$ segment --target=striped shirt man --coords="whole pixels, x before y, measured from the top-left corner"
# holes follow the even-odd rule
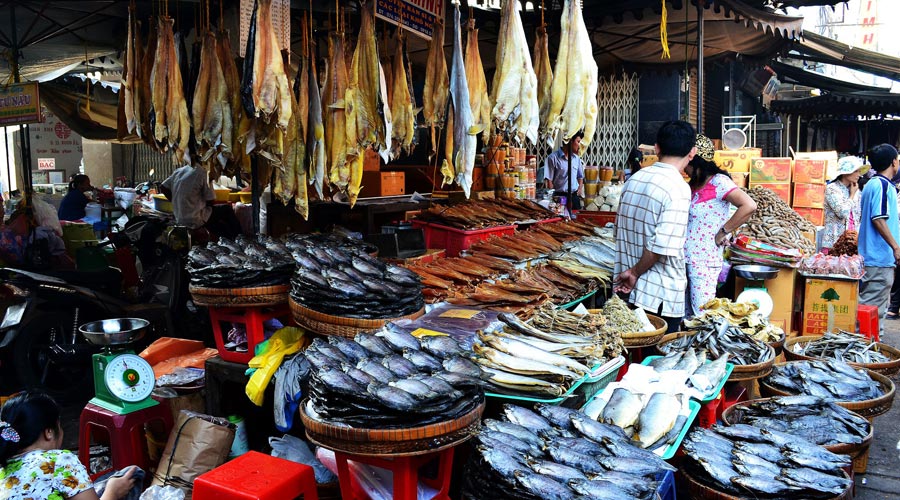
[[[671,318],[683,317],[685,307],[686,275],[684,250],[691,196],[690,189],[676,166],[658,162],[633,174],[625,185],[621,197],[616,223],[616,253],[615,276],[635,266],[646,249],[660,256],[658,261],[639,277],[630,295],[629,302],[649,312]]]

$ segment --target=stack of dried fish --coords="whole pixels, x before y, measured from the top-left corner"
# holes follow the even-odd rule
[[[474,18],[469,18],[467,25],[467,38],[465,54],[465,72],[468,85],[470,105],[474,118],[475,125],[484,128],[482,136],[486,144],[490,134],[491,106],[485,74],[478,46],[478,31],[475,27]]]
[[[687,456],[687,471],[699,480],[718,490],[735,495],[750,495],[754,498],[833,498],[845,492],[853,485],[842,469],[850,465],[849,457],[832,453],[821,447],[792,434],[783,433],[773,429],[762,429],[748,425],[740,424],[728,427],[714,426],[710,429],[696,428],[685,440],[683,446]]]
[[[343,32],[331,32],[328,39],[328,56],[326,68],[326,79],[323,83],[322,102],[324,130],[324,140],[327,157],[326,162],[330,185],[337,191],[346,193],[350,180],[350,172],[346,165],[347,131],[346,113],[342,103],[349,80],[347,69],[344,45],[345,40]]]
[[[621,298],[614,294],[604,305],[601,312],[606,320],[606,328],[610,331],[623,333],[642,332],[644,328],[643,323]]]
[[[571,221],[572,220],[546,224],[538,226],[541,230],[549,234],[559,241],[567,241],[584,237],[593,236],[599,236],[608,239],[614,240],[614,232],[610,229],[601,228],[586,220],[581,220]]]
[[[772,372],[764,381],[778,389],[794,394],[804,394],[822,398],[828,401],[863,401],[877,398],[882,396],[884,392],[879,383],[871,378],[865,370],[858,370],[843,362],[837,361],[797,361],[775,366]]]
[[[203,38],[199,64],[199,71],[192,102],[192,113],[194,132],[201,163],[206,164],[215,155],[221,152],[228,153],[233,143],[232,135],[233,129],[231,104],[226,81],[219,56],[218,38],[214,32],[208,30]]]
[[[696,332],[658,346],[659,350],[665,354],[677,351],[684,351],[693,347],[699,353],[706,350],[706,359],[714,360],[726,354],[730,355],[732,362],[737,365],[748,365],[769,362],[774,356],[774,350],[766,344],[755,339],[723,319],[717,318],[702,325]]]
[[[311,245],[305,248],[294,248],[292,254],[297,263],[297,269],[291,281],[291,298],[305,307],[322,313],[344,317],[372,319],[377,318],[396,318],[414,313],[425,305],[419,276],[404,268],[385,263],[362,252],[342,249],[336,246]]]
[[[377,429],[420,426],[440,421],[450,421],[470,412],[484,400],[482,388],[484,374],[477,365],[464,358],[458,344],[448,336],[426,337],[420,340],[403,331],[389,326],[376,333],[359,333],[354,340],[329,335],[327,342],[317,337],[304,353],[312,368],[309,405],[317,418],[358,427]]]
[[[393,158],[399,157],[401,150],[407,155],[411,154],[417,143],[417,137],[416,108],[412,85],[411,68],[406,50],[406,37],[405,30],[401,29],[397,33],[396,51],[392,64],[392,91],[390,95],[390,107],[392,118],[391,154]]]
[[[504,405],[504,421],[486,419],[484,427],[476,438],[475,450],[466,466],[464,475],[463,498],[475,500],[535,500],[592,498],[597,499],[651,499],[655,497],[659,478],[667,471],[674,471],[673,467],[651,452],[635,447],[621,429],[594,421],[582,413],[562,407],[537,404],[538,414],[522,407]]]
[[[606,424],[614,425],[624,430],[626,435],[631,437],[636,446],[654,451],[668,446],[675,441],[687,422],[687,416],[682,413],[684,395],[675,395],[659,392],[643,394],[623,386],[614,388],[609,388],[589,401],[583,410],[587,416]],[[609,396],[605,397],[611,389]]]
[[[446,59],[444,55],[444,25],[442,19],[436,19],[433,28],[432,36],[429,46],[425,75],[425,81],[423,93],[423,116],[425,125],[429,127],[431,132],[430,155],[436,154],[437,142],[436,129],[444,126],[445,115],[449,90],[449,80]]]
[[[561,249],[563,244],[538,228],[498,237],[494,237],[474,243],[467,250],[472,253],[481,253],[518,262],[526,261],[546,256]]]
[[[583,237],[563,244],[563,250],[551,255],[551,259],[555,262],[574,271],[579,268],[586,274],[602,277],[604,281],[608,281],[613,272],[615,259],[615,239],[595,236],[591,237]]]
[[[519,222],[542,220],[552,218],[554,214],[531,200],[516,200],[498,199],[496,200],[471,200],[447,207],[439,206],[433,206],[423,211],[416,219],[451,227],[467,230],[480,229],[493,226],[513,224]]]
[[[656,372],[683,371],[688,375],[688,382],[704,397],[721,383],[727,371],[728,352],[714,361],[706,362],[706,352],[702,352],[698,355],[695,349],[691,348],[685,351],[676,351],[653,360],[649,364]]]
[[[203,247],[199,246],[193,248],[188,255],[188,269],[192,285],[207,288],[231,288],[264,286],[286,284],[295,266],[290,250],[283,244],[267,236],[261,236],[255,241],[240,234],[235,241],[222,237],[216,242]]]
[[[492,111],[492,120],[493,128],[502,132],[509,138],[515,138],[520,145],[527,139],[532,145],[537,142],[540,110],[537,98],[537,78],[533,68],[525,34],[520,15],[517,8],[518,1],[506,0],[501,7],[501,16],[495,61],[497,66],[491,87],[491,100],[494,104]],[[596,78],[593,86],[596,90]]]
[[[348,236],[346,233],[340,230],[336,230],[328,233],[319,233],[303,234],[293,233],[285,235],[282,238],[289,250],[293,251],[298,248],[305,249],[311,249],[318,246],[325,247],[329,247],[336,246],[353,253],[363,253],[371,255],[377,251],[377,247],[360,239]]]
[[[832,446],[850,444],[860,444],[870,435],[872,427],[867,419],[836,404],[816,397],[803,395],[797,396],[774,397],[770,399],[753,401],[735,408],[729,422],[751,425],[763,429],[770,429],[798,436],[821,446]]]
[[[830,359],[851,363],[864,364],[891,362],[892,358],[878,351],[878,342],[869,341],[865,336],[848,332],[842,331],[837,333],[829,332],[818,338],[805,343],[799,342],[792,346],[792,351],[798,354],[811,357]]]
[[[788,249],[799,249],[805,254],[810,255],[816,252],[815,245],[800,232],[815,232],[815,228],[809,221],[798,214],[774,192],[766,188],[760,187],[755,187],[746,191],[757,204],[757,209],[745,225],[741,227],[740,233],[777,247]]]
[[[737,303],[725,298],[717,298],[709,301],[701,307],[703,312],[699,315],[684,321],[685,326],[690,329],[699,329],[711,323],[718,318],[723,318],[731,324],[736,326],[755,339],[765,343],[776,342],[784,338],[784,330],[771,323],[764,317],[757,313],[758,305],[754,303]]]
[[[623,348],[621,338],[605,334],[598,328],[586,329],[590,323],[579,323],[580,319],[566,316],[575,314],[555,315],[544,312],[541,324],[547,325],[548,320],[562,316],[562,324],[579,333],[569,333],[556,328],[555,323],[545,330],[525,324],[515,316],[507,313],[501,313],[498,317],[505,325],[502,330],[478,333],[478,339],[474,346],[477,361],[484,371],[491,375],[489,382],[494,392],[560,397],[578,380],[591,371],[590,367],[603,363],[620,354]]]
[[[550,98],[550,107],[545,127],[544,134],[549,144],[557,145],[563,142],[569,142],[576,133],[583,131],[582,147],[589,145],[593,137],[599,110],[597,98],[598,80],[598,67],[593,58],[593,50],[591,38],[584,24],[580,3],[574,0],[566,0],[561,19],[561,34]]]
[[[475,254],[462,257],[440,259],[426,264],[410,265],[406,267],[422,277],[423,293],[428,301],[435,301],[444,299],[452,294],[456,288],[469,286],[482,281],[491,279],[508,274],[514,270],[513,265],[507,261],[482,254]]]
[[[176,51],[175,35],[173,30],[174,19],[161,16],[158,20],[157,36],[152,69],[149,80],[151,95],[151,107],[149,111],[150,132],[143,132],[152,135],[158,148],[162,151],[174,150],[174,162],[183,162],[186,158],[187,148],[191,133],[191,124],[186,102],[181,69]]]

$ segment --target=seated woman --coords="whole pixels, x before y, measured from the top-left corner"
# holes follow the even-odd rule
[[[124,498],[134,485],[134,466],[122,477],[110,477],[102,497],[98,497],[86,470],[75,454],[62,449],[63,432],[60,423],[60,408],[54,400],[45,394],[33,390],[16,395],[7,401],[0,410],[0,498],[12,500],[37,499],[60,500],[66,499],[83,500],[116,500]]]
[[[90,200],[85,193],[94,189],[88,176],[83,174],[79,174],[74,176],[72,181],[69,184],[69,190],[59,206],[58,214],[59,220],[71,221],[83,219],[86,215],[86,206]]]

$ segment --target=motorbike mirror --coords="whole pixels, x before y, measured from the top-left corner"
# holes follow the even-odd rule
[[[146,221],[138,221],[125,228],[124,232],[133,243],[139,240],[141,233],[144,228],[149,223]]]

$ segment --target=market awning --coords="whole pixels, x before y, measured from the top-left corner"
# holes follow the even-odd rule
[[[886,92],[891,89],[854,83],[836,79],[792,65],[777,61],[773,61],[769,63],[769,67],[776,72],[779,79],[782,83],[791,83],[828,91],[853,93],[851,92]]]
[[[900,94],[895,94],[884,91],[862,91],[858,92],[828,92],[819,96],[797,99],[783,99],[771,101],[771,110],[778,113],[784,113],[810,115],[839,116],[881,116],[889,114],[900,115]]]
[[[848,45],[818,34],[804,30],[802,34],[802,39],[794,44],[793,49],[796,54],[790,56],[810,61],[838,65],[892,79],[900,82],[900,58],[898,58]]]

